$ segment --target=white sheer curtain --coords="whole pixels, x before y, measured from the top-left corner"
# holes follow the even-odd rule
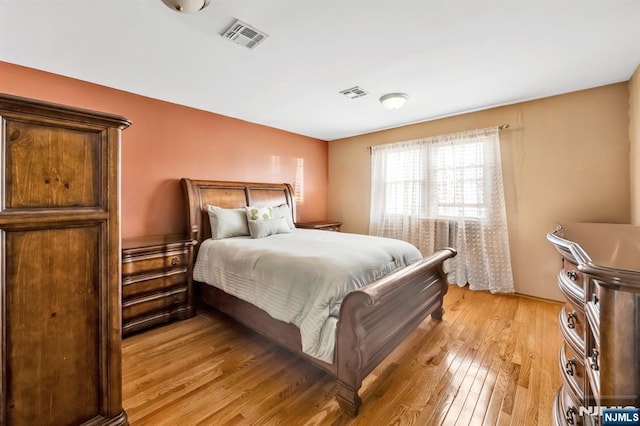
[[[468,284],[471,289],[489,290],[493,292],[514,292],[508,236],[500,154],[498,128],[496,127],[372,147],[372,174],[370,224],[369,234],[401,239],[413,243],[426,257],[441,247],[449,246],[458,250],[458,255],[447,262],[449,282],[463,286]]]

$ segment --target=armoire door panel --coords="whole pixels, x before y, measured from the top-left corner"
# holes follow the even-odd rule
[[[10,209],[39,208],[96,207],[101,205],[100,193],[102,162],[101,150],[104,138],[102,132],[90,132],[30,122],[16,121],[6,118],[5,122],[6,130],[6,166],[4,184],[5,208]]]
[[[5,232],[6,251],[4,261],[6,273],[6,366],[9,373],[7,379],[7,424],[79,424],[89,420],[100,413],[101,386],[100,379],[100,316],[102,312],[98,284],[100,280],[100,240],[101,224],[90,226]]]

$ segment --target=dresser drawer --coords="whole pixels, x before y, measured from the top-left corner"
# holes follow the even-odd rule
[[[579,271],[577,265],[569,261],[565,258],[563,262],[563,266],[562,273],[571,281],[575,283],[577,287],[583,288],[585,277],[583,273]]]
[[[175,309],[185,305],[187,300],[187,287],[181,287],[163,293],[132,299],[123,303],[122,312],[123,321],[125,321],[141,316],[164,310]]]
[[[560,349],[558,357],[559,368],[562,376],[563,381],[565,384],[579,400],[583,400],[585,395],[586,372],[585,371],[584,358],[575,353],[571,346],[565,344]]]
[[[580,275],[574,280],[570,277],[574,277],[574,275],[564,269],[560,271],[558,278],[558,286],[567,299],[578,306],[583,307],[585,298],[585,291],[583,286],[584,276]],[[579,275],[583,273],[577,272]]]
[[[585,318],[584,317],[584,312],[568,301],[561,309],[559,316],[559,327],[563,338],[580,357],[584,358],[585,354],[584,327]]]
[[[601,396],[600,389],[600,348],[598,346],[591,348],[591,349],[586,360],[587,365],[586,370],[592,392],[597,401],[600,401]]]
[[[163,269],[177,267],[187,267],[189,258],[188,255],[188,249],[167,252],[153,253],[142,255],[131,255],[123,254],[122,267],[122,272],[123,276],[148,272]]]
[[[183,285],[187,284],[187,268],[179,268],[152,274],[135,275],[124,278],[122,282],[122,295],[124,302],[131,298],[154,293],[161,293],[172,287]]]
[[[561,389],[558,395],[558,409],[559,413],[557,413],[559,418],[558,424],[562,425],[585,426],[584,419],[580,414],[579,408],[581,404],[577,401],[565,384]]]
[[[594,340],[597,345],[600,345],[600,311],[599,302],[590,301],[586,303],[585,309],[585,313],[590,330]]]
[[[587,299],[588,301],[592,301],[594,303],[598,303],[600,299],[601,288],[597,280],[590,280],[588,287],[588,292],[586,293]]]

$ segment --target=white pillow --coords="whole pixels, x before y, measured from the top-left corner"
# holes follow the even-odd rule
[[[291,230],[295,229],[294,220],[293,222],[291,207],[287,204],[283,204],[272,208],[272,217],[275,218],[283,217],[285,219]]]
[[[263,207],[249,206],[245,207],[246,211],[246,216],[247,220],[261,220],[268,219],[272,218],[272,207]]]
[[[284,217],[259,220],[249,220],[248,224],[250,232],[252,238],[263,238],[271,235],[285,233],[290,233],[291,230]]]
[[[211,226],[212,239],[221,239],[230,237],[250,235],[246,214],[244,208],[228,209],[221,208],[216,206],[208,205],[207,208]]]

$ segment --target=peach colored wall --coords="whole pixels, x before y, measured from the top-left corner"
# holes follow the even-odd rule
[[[629,82],[629,135],[631,147],[630,151],[631,171],[631,220],[634,225],[640,225],[640,66],[637,67]]]
[[[184,178],[295,183],[298,169],[303,171],[303,202],[297,206],[298,221],[320,220],[326,218],[327,198],[327,163],[328,147],[326,142],[251,123],[117,90],[0,61],[0,92],[121,115],[131,120],[133,125],[122,133],[122,237],[185,232],[185,213],[179,179]]]
[[[556,283],[560,263],[559,256],[545,237],[559,222],[584,222],[630,223],[629,136],[628,90],[626,82],[598,88],[432,121],[329,142],[329,218],[344,221],[343,228],[347,232],[368,233],[369,220],[370,184],[370,156],[368,146],[509,123],[511,127],[500,134],[511,253],[516,291],[522,294],[557,300],[563,299]]]

